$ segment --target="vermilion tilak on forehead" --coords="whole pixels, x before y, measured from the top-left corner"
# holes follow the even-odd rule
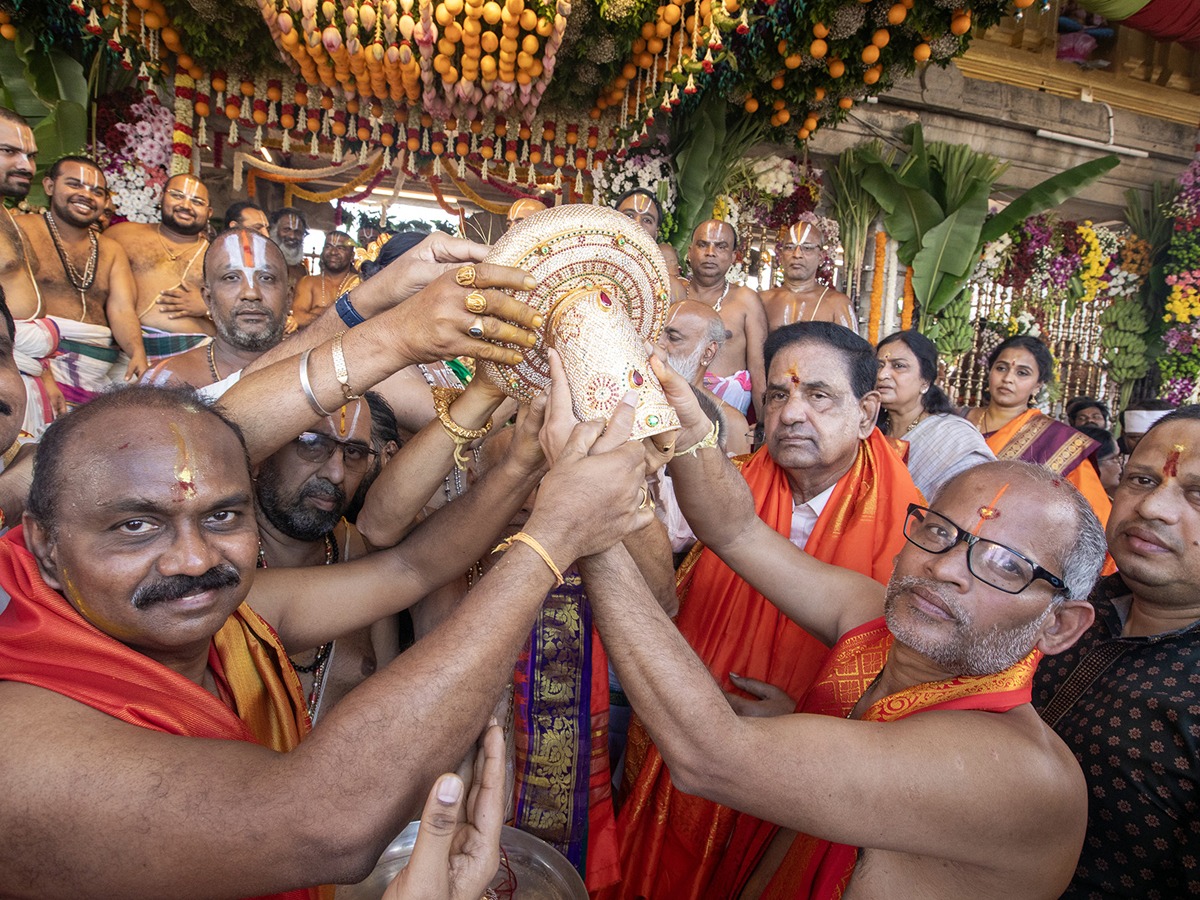
[[[972,533],[977,536],[984,522],[996,519],[1000,517],[1001,513],[997,506],[997,503],[1009,487],[1009,483],[1005,483],[999,490],[990,503],[980,506],[978,510],[980,518]]]
[[[177,500],[194,499],[197,494],[195,480],[197,474],[191,463],[189,450],[186,442],[179,428],[171,423],[170,429],[176,441],[179,453],[174,472],[176,487],[182,496],[176,498]]]
[[[243,231],[241,235],[241,241],[243,262],[246,267],[253,267],[255,263],[253,244],[250,231]]]
[[[1163,466],[1163,473],[1165,477],[1177,477],[1178,473],[1178,466],[1182,452],[1186,449],[1184,445],[1176,444],[1172,448],[1168,453]]]

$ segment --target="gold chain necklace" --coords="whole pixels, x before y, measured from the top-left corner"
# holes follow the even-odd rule
[[[218,372],[215,361],[215,340],[209,342],[207,355],[210,371],[214,384],[219,383],[221,379]],[[262,552],[260,546],[260,558]],[[265,569],[265,561],[263,566]]]
[[[90,246],[89,256],[82,277],[78,272],[68,254],[54,218],[50,210],[45,210],[43,216],[67,278],[80,296],[81,306],[80,323],[86,318],[86,292],[93,286],[98,269],[99,246],[96,233],[92,228],[87,229]]]
[[[321,282],[321,302],[320,307],[325,309],[328,305],[326,291],[327,289],[327,284],[324,271],[320,276]],[[351,268],[342,278],[335,293],[335,299],[343,294],[343,288],[354,273]]]

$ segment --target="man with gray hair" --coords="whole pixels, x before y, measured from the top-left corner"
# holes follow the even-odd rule
[[[727,454],[735,456],[750,452],[752,443],[750,426],[742,412],[707,389],[704,384],[704,375],[726,341],[727,332],[720,315],[707,305],[696,301],[682,300],[670,306],[666,323],[658,341],[658,346],[666,353],[669,364],[691,384],[718,405],[728,425],[725,447]]]
[[[628,896],[839,896],[851,881],[856,895],[919,894],[923,897],[1057,897],[1072,877],[1088,818],[1084,776],[1068,747],[1040,720],[1029,701],[1039,658],[1067,650],[1094,621],[1089,595],[1105,558],[1104,534],[1088,503],[1071,484],[1039,467],[1017,462],[983,464],[951,480],[928,506],[911,504],[902,530],[906,540],[886,588],[861,574],[814,560],[758,518],[746,483],[706,438],[712,430],[683,381],[656,361],[654,367],[682,421],[678,452],[670,465],[683,510],[702,541],[732,569],[833,650],[797,714],[762,717],[731,703],[642,585],[624,553],[607,551],[580,564],[585,577],[597,586],[592,599],[602,637],[629,697],[671,771],[676,787],[759,817],[763,822],[737,828],[709,865],[687,869],[658,866],[656,883],[626,883]],[[674,846],[632,845],[625,836],[622,864],[658,853],[665,862]]]

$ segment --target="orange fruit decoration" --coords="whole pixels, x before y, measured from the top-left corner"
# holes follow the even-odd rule
[[[901,24],[905,19],[907,15],[907,8],[901,3],[896,3],[889,8],[887,15],[888,24],[895,25]]]
[[[878,61],[880,54],[879,48],[873,44],[869,44],[861,51],[861,58],[864,63],[871,65]]]
[[[824,40],[818,38],[813,41],[810,46],[810,55],[817,59],[824,58],[828,51],[828,46]]]
[[[747,113],[755,113],[759,108],[759,101],[753,97],[748,97],[744,103],[744,108]]]
[[[931,53],[931,49],[928,43],[922,42],[915,46],[913,53],[914,59],[919,62],[927,61],[930,57]]]
[[[958,37],[964,35],[971,29],[971,17],[969,11],[958,11],[951,20],[950,32]]]
[[[822,23],[819,22],[814,24],[812,31],[815,38],[822,39],[826,38],[829,33],[829,28]]]
[[[881,49],[885,48],[888,44],[890,40],[890,33],[887,29],[881,28],[874,32],[872,39],[872,44]]]
[[[839,78],[845,73],[845,65],[840,59],[834,58],[830,58],[828,65],[828,69],[829,73],[832,78]]]

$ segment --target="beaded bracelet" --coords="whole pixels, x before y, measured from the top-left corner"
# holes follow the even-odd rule
[[[508,550],[514,542],[524,543],[536,552],[550,569],[557,580],[555,587],[563,586],[564,582],[564,577],[549,555],[536,539],[524,532],[519,532],[500,543],[491,551],[494,553]]]
[[[699,442],[684,450],[680,451],[676,451],[675,456],[690,456],[695,457],[699,450],[716,447],[718,443],[719,427],[717,422],[713,422],[710,431]]]
[[[346,291],[337,298],[334,305],[339,316],[348,328],[364,323],[366,320],[355,308],[352,303],[350,297],[350,291]]]
[[[312,349],[308,348],[300,355],[299,370],[299,377],[303,392],[312,410],[318,415],[324,417],[332,416],[333,412],[326,410],[317,399],[310,382],[308,372],[308,363]]]
[[[464,391],[434,385],[431,389],[435,411],[444,429],[455,443],[454,456],[455,465],[460,470],[464,470],[467,466],[468,461],[463,451],[464,447],[471,442],[485,436],[492,429],[493,421],[491,416],[481,429],[466,429],[456,423],[450,415],[449,407]]]

